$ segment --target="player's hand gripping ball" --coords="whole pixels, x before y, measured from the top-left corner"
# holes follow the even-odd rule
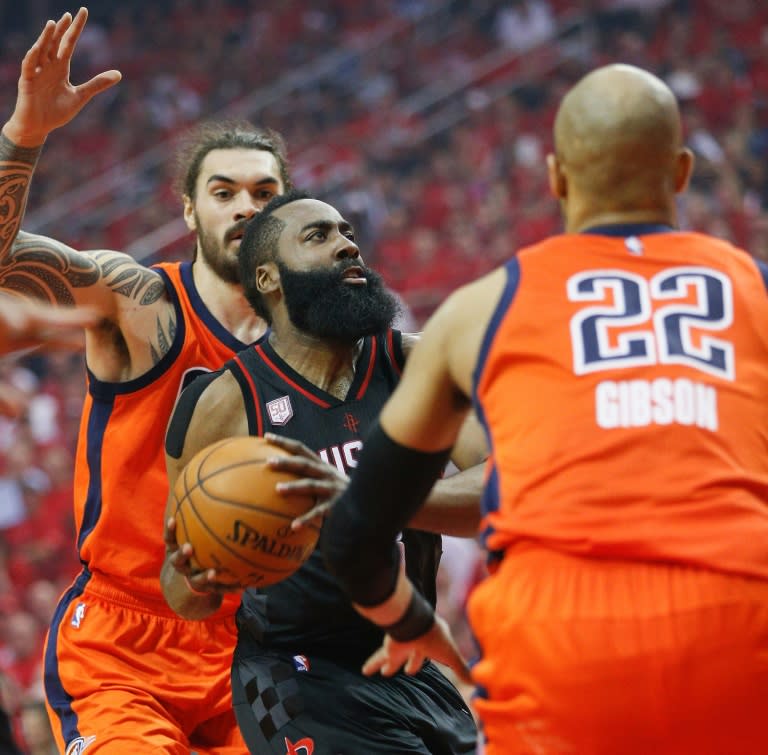
[[[275,489],[276,483],[296,479],[293,475],[273,470],[265,463],[268,458],[287,453],[258,437],[247,436],[229,438],[215,443],[198,452],[183,469],[174,487],[177,541],[181,544],[188,541],[194,548],[193,568],[217,569],[217,581],[244,586],[264,587],[279,582],[292,574],[308,559],[316,545],[320,530],[319,526],[306,526],[297,531],[290,529],[292,520],[308,511],[315,503],[313,496],[281,496]]]

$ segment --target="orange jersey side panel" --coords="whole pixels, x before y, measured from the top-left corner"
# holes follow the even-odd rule
[[[196,374],[215,370],[244,346],[215,321],[200,300],[193,283],[190,264],[166,263],[157,266],[165,275],[166,283],[177,309],[177,333],[169,351],[147,375],[127,383],[115,384],[100,382],[90,374],[77,451],[75,483],[75,515],[79,556],[90,572],[105,577],[114,585],[131,593],[161,600],[159,575],[164,556],[162,536],[163,517],[168,491],[165,467],[164,442],[167,424],[182,386]]]
[[[519,541],[534,541],[562,551],[601,557],[679,562],[768,579],[768,285],[752,257],[724,242],[694,233],[665,232],[627,238],[588,234],[558,236],[523,250],[508,266],[509,285],[486,336],[475,376],[475,400],[490,437],[493,463],[484,500],[486,546],[500,552]]]

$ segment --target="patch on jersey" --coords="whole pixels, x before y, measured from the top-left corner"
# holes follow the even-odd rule
[[[86,610],[86,603],[81,602],[76,605],[71,621],[71,624],[74,628],[79,629],[84,618]]]
[[[308,672],[310,669],[310,662],[308,658],[304,655],[293,655],[293,661],[294,665],[297,671],[302,672]]]
[[[85,751],[96,739],[96,736],[90,736],[86,737],[79,737],[71,741],[67,747],[64,755],[79,755]]]
[[[287,395],[265,403],[271,424],[281,426],[285,425],[293,416],[293,410],[289,396]]]
[[[625,239],[625,245],[627,249],[631,254],[636,255],[642,255],[644,251],[644,247],[641,241],[638,237],[634,236],[630,236]]]
[[[286,737],[284,741],[286,748],[286,755],[313,755],[314,751],[314,740],[306,736],[294,744]]]

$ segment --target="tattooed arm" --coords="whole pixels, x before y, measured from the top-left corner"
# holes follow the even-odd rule
[[[83,84],[75,86],[69,80],[70,60],[87,18],[87,11],[82,7],[74,18],[67,12],[55,23],[50,20],[22,62],[16,106],[0,137],[0,288],[33,299],[41,299],[58,306],[86,305],[98,315],[98,323],[86,331],[86,353],[90,369],[102,380],[118,381],[136,378],[152,367],[170,347],[176,327],[175,312],[166,297],[163,282],[158,274],[140,265],[128,255],[113,251],[79,252],[56,240],[20,231],[31,179],[42,145],[50,132],[72,119],[92,97],[121,80],[119,72],[109,71],[99,74]]]
[[[139,264],[131,256],[115,251],[81,252],[50,238],[21,231],[0,264],[0,289],[33,299],[40,299],[58,306],[86,306],[98,315],[98,321],[86,331],[86,355],[89,367],[99,379],[107,381],[126,381],[144,374],[170,349],[176,330],[175,310],[166,296],[164,284],[159,274]]]

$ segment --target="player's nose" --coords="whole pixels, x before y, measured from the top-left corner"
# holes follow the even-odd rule
[[[235,220],[249,219],[262,210],[264,203],[253,197],[250,193],[246,191],[238,194],[237,199],[233,208],[234,213],[233,218]]]
[[[360,253],[359,249],[355,243],[346,237],[343,237],[343,242],[335,249],[334,258],[338,261],[348,259],[360,259]]]

